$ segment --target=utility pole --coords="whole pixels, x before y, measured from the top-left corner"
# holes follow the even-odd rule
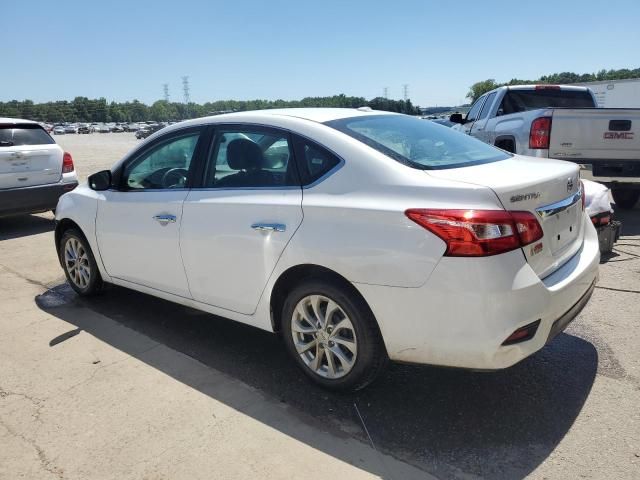
[[[164,97],[165,102],[169,103],[170,98],[169,93],[169,87],[168,83],[164,83],[163,85],[163,89]]]
[[[190,94],[189,77],[187,76],[183,76],[182,79],[183,89],[185,108],[185,115],[188,119],[189,117],[189,112]]]
[[[385,99],[388,99],[388,87],[384,87],[383,90],[383,95]]]
[[[407,101],[409,97],[408,93],[408,89],[409,85],[407,84],[403,84],[403,97],[405,102]]]

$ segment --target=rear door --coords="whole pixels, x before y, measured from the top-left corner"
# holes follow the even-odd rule
[[[193,298],[207,304],[245,314],[253,314],[263,290],[282,252],[302,221],[302,193],[296,168],[290,134],[281,130],[244,125],[229,125],[216,128],[208,156],[202,182],[199,188],[192,189],[184,203],[180,241],[182,254]]]
[[[61,179],[63,158],[63,151],[42,127],[36,124],[21,124],[0,124],[0,189],[16,188],[56,183]]]

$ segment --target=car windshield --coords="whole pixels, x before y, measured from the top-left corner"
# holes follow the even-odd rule
[[[12,125],[8,126],[0,126],[0,147],[5,146],[41,145],[55,143],[53,139],[49,136],[44,129],[37,125]]]
[[[326,124],[368,145],[386,155],[408,166],[421,169],[439,169],[460,167],[492,162],[507,159],[510,155],[498,149],[473,138],[432,122],[404,115],[377,115],[373,116],[354,117],[326,122]]]

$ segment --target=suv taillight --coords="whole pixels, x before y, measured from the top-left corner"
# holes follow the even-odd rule
[[[62,169],[62,173],[69,173],[74,171],[74,166],[72,157],[70,153],[64,151]]]
[[[552,121],[551,117],[539,117],[532,122],[530,130],[529,149],[549,149],[550,135]]]
[[[442,239],[447,245],[444,256],[490,256],[511,251],[539,240],[543,235],[542,229],[538,221],[532,213],[523,211],[511,212],[496,210],[447,210],[425,209],[410,209],[405,212],[406,216],[410,219]]]

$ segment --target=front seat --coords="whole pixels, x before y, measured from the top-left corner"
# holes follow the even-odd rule
[[[235,139],[228,144],[226,153],[227,157],[227,163],[232,170],[237,170],[238,172],[222,178],[215,183],[216,187],[250,187],[269,186],[274,184],[274,177],[270,172],[263,170],[264,158],[261,148],[253,141],[246,139]]]

